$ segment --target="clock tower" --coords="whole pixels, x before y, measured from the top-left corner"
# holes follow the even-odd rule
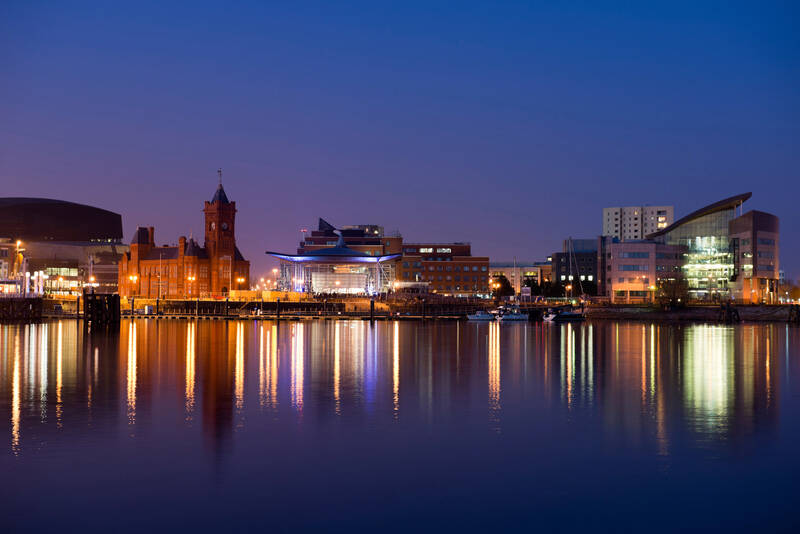
[[[229,201],[222,185],[220,169],[219,173],[220,179],[218,187],[211,201],[204,204],[205,225],[205,241],[204,245],[210,261],[209,274],[210,290],[214,293],[226,293],[231,289],[237,287],[236,280],[239,276],[236,267],[236,262],[238,253],[235,240],[235,225],[236,203]]]

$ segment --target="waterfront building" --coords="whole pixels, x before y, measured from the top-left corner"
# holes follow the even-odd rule
[[[673,223],[674,211],[674,206],[646,206],[612,207],[603,209],[602,220],[603,236],[615,237],[621,241],[630,240],[642,240],[647,235],[665,228]]]
[[[329,232],[338,237],[332,246],[317,247],[299,254],[286,254],[270,251],[266,253],[280,261],[280,275],[278,283],[279,290],[318,294],[373,295],[387,292],[391,290],[395,281],[395,264],[400,254],[385,254],[376,253],[381,245],[365,244],[355,246],[370,247],[368,251],[358,250],[347,245],[341,231],[333,229]],[[320,227],[327,223],[320,219]]]
[[[427,282],[430,292],[457,297],[481,297],[490,295],[489,284],[489,257],[471,255],[471,243],[461,242],[450,243],[402,243],[402,255],[397,270],[397,284],[412,282]]]
[[[14,275],[14,268],[17,249],[16,243],[8,238],[0,238],[0,294],[15,294],[20,292],[20,282]]]
[[[562,252],[556,252],[551,255],[552,281],[563,286],[577,284],[572,292],[580,291],[581,282],[591,282],[593,286],[597,279],[597,239],[568,239],[563,242]]]
[[[682,269],[686,248],[682,245],[668,245],[647,240],[625,241],[610,237],[600,237],[598,241],[598,295],[606,295],[612,303],[640,303],[654,300],[659,283],[668,280],[679,280],[682,276]]]
[[[732,295],[735,300],[752,303],[774,303],[778,297],[778,287],[780,283],[779,256],[779,218],[764,212],[752,210],[729,222],[729,236],[733,245],[735,282]]]
[[[551,262],[535,262],[531,261],[517,262],[490,262],[490,276],[503,276],[508,279],[516,294],[520,294],[522,288],[528,283],[535,283],[540,286],[545,282],[550,282],[552,270],[552,266]]]
[[[59,200],[36,198],[1,198],[0,203],[0,232],[6,243],[0,249],[0,268],[0,283],[5,291],[17,291],[21,293],[72,294],[81,292],[85,286],[100,292],[113,292],[117,290],[117,264],[129,247],[122,243],[122,220],[119,214],[95,207]]]
[[[344,226],[337,228],[320,218],[318,222],[318,228],[305,235],[296,255],[272,254],[281,259],[282,287],[288,289],[296,286],[312,291],[356,294],[380,292],[387,290],[405,290],[416,293],[428,292],[462,297],[489,295],[489,257],[471,256],[471,244],[462,242],[436,243],[404,243],[401,234],[386,235],[382,226],[373,224]],[[326,257],[339,256],[346,258],[361,255],[382,259],[376,262],[365,260],[357,261],[358,268],[351,266],[355,273],[360,273],[367,278],[359,278],[346,287],[331,287],[322,282],[322,274],[326,271],[342,272],[345,267],[339,266],[335,268],[323,260],[320,264],[315,257],[320,253]],[[296,272],[290,265],[309,262],[317,271],[316,277],[321,282],[297,284],[288,280],[300,277],[304,278],[312,275],[311,267]],[[341,276],[333,276],[331,281],[343,283]],[[373,272],[366,268],[366,263],[375,263]],[[340,249],[336,253],[328,249]],[[379,276],[382,283],[377,284]],[[306,257],[315,259],[301,260]]]
[[[690,298],[698,300],[724,300],[733,299],[746,302],[775,302],[779,264],[778,252],[779,232],[779,219],[771,214],[755,211],[742,214],[742,204],[751,197],[751,192],[730,197],[704,207],[682,218],[671,225],[647,237],[667,245],[683,245],[687,249],[682,268],[683,274],[688,284]]]
[[[179,237],[177,245],[155,246],[154,227],[137,227],[130,245],[130,250],[120,261],[118,274],[120,295],[128,297],[165,298],[221,297],[233,290],[245,290],[249,288],[249,263],[243,256],[236,245],[235,228],[236,203],[229,200],[220,181],[212,200],[204,203],[205,235],[203,246],[199,245],[193,238]]]
[[[402,236],[396,234],[391,236],[385,235],[384,228],[378,225],[355,225],[343,226],[338,229],[320,217],[318,221],[318,228],[305,235],[298,248],[297,255],[309,254],[317,250],[336,246],[341,235],[344,244],[350,249],[373,256],[379,256],[400,253],[402,244]]]

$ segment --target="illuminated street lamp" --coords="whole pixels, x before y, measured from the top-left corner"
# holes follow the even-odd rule
[[[130,282],[132,286],[131,290],[131,294],[134,295],[137,293],[138,285],[137,287],[137,282],[139,277],[135,274],[133,274],[128,277]]]

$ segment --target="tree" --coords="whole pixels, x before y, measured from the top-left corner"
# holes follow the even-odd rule
[[[688,281],[683,277],[666,278],[657,280],[656,299],[660,306],[664,308],[670,308],[681,307],[686,304],[688,297]]]
[[[531,296],[538,296],[542,294],[542,288],[535,279],[531,278],[525,278],[523,284],[525,287],[529,287],[531,290]]]
[[[501,275],[495,275],[492,277],[492,281],[491,285],[493,297],[497,298],[499,297],[514,296],[515,292],[508,279],[504,275],[500,274]]]

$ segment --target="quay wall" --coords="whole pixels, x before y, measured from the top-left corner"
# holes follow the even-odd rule
[[[604,319],[667,322],[717,322],[719,318],[720,306],[691,306],[674,310],[661,310],[656,308],[631,306],[627,307],[605,306],[597,307],[593,306],[586,309],[587,317],[593,319]],[[735,306],[741,321],[780,321],[785,322],[790,319],[790,306],[775,305],[751,306]]]

